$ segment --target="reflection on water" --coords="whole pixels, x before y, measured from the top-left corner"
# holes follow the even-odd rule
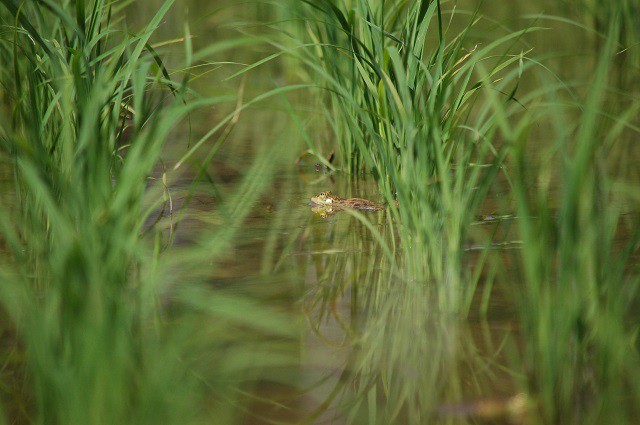
[[[380,199],[373,178],[365,177],[351,181],[341,173],[329,174],[314,167],[303,168],[283,159],[272,188],[263,194],[212,278],[212,283],[238,292],[251,294],[270,306],[289,311],[304,324],[299,339],[289,342],[298,353],[298,363],[286,370],[277,369],[248,392],[249,407],[245,423],[255,424],[275,421],[313,423],[420,423],[484,418],[519,421],[523,411],[516,402],[517,387],[508,369],[507,358],[513,348],[514,323],[511,313],[469,321],[439,311],[427,285],[403,281],[381,246],[364,224],[348,212],[317,214],[309,205],[310,197],[328,189],[345,197]],[[391,248],[397,245],[390,215],[384,210],[362,212]],[[195,222],[212,222],[210,217],[215,208],[215,196],[198,198],[188,216]],[[480,231],[504,237],[505,230],[500,231],[500,217],[491,217],[479,222]],[[190,232],[198,232],[198,227],[186,223],[179,229],[180,237],[188,241]],[[508,311],[510,307],[499,305],[500,296],[491,297],[492,309]]]

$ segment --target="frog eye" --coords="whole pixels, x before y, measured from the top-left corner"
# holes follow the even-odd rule
[[[325,192],[321,192],[323,193],[320,193],[320,197],[325,197],[326,196]]]

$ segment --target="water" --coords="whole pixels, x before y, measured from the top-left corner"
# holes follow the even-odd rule
[[[504,406],[518,393],[509,373],[508,347],[514,343],[517,330],[513,309],[497,290],[486,301],[479,296],[475,304],[489,303],[487,316],[474,314],[480,309],[474,307],[470,320],[441,313],[430,299],[428,287],[402,281],[367,228],[347,212],[340,212],[325,218],[313,212],[308,204],[311,196],[327,190],[344,197],[356,196],[380,201],[373,177],[366,174],[353,180],[343,173],[329,173],[314,166],[313,161],[298,165],[288,156],[279,160],[272,184],[254,206],[253,212],[238,230],[234,243],[213,269],[210,279],[212,285],[256,299],[265,307],[288,312],[299,325],[299,336],[287,343],[295,354],[295,362],[289,367],[270,372],[251,389],[246,423],[256,424],[274,421],[321,423],[347,423],[348,414],[366,417],[373,423],[386,420],[407,420],[412,423],[428,418],[482,415],[483,402]],[[364,213],[390,244],[395,225],[386,211]],[[192,203],[194,220],[207,218],[216,207],[215,197],[199,196]],[[232,191],[239,174],[223,167],[213,167],[212,180],[222,182],[219,191]],[[477,222],[477,228],[490,233],[499,228],[496,241],[504,241],[505,226],[495,221]],[[177,241],[189,241],[200,227],[187,224],[179,227]],[[469,244],[469,262],[475,262],[477,247]],[[507,417],[506,410],[498,408],[497,417]],[[228,146],[233,153],[244,148]],[[379,405],[376,414],[371,411],[374,404]],[[497,208],[488,204],[487,211]]]

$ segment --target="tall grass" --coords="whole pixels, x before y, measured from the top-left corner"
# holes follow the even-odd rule
[[[19,360],[6,366],[25,373],[24,391],[14,397],[22,404],[9,410],[23,412],[14,421],[51,424],[188,423],[204,414],[234,419],[237,389],[252,378],[242,367],[256,371],[265,360],[276,364],[276,359],[258,356],[268,344],[242,342],[238,336],[249,333],[289,335],[290,326],[276,314],[270,315],[249,300],[211,291],[201,284],[217,254],[225,248],[267,181],[276,150],[259,158],[238,189],[242,192],[222,205],[218,213],[222,229],[202,234],[197,247],[166,252],[162,225],[148,229],[163,204],[169,202],[159,167],[166,140],[192,110],[225,102],[230,98],[192,98],[184,81],[174,81],[150,41],[173,3],[167,0],[138,35],[130,33],[121,25],[125,3],[94,1],[21,3],[5,0],[0,4],[0,16],[3,26],[0,60],[2,95],[8,113],[0,119],[0,139],[3,163],[12,168],[15,191],[3,199],[1,223],[3,250],[0,266],[0,304],[10,321],[2,326],[13,335]],[[188,30],[184,41],[187,63],[241,44],[242,40],[213,46],[200,55],[192,53]],[[232,121],[232,113],[219,126]]]
[[[518,85],[518,79],[524,68],[523,54],[508,55],[508,47],[533,28],[505,35],[482,47],[476,46],[470,34],[479,17],[472,13],[465,30],[457,34],[449,34],[440,1],[380,2],[354,1],[342,6],[328,0],[319,2],[307,2],[305,29],[313,46],[302,59],[312,75],[327,89],[327,116],[339,142],[344,168],[351,172],[367,169],[376,176],[381,191],[390,205],[398,200],[398,208],[391,208],[391,215],[399,222],[405,262],[402,268],[406,279],[428,284],[438,299],[436,304],[447,311],[467,311],[476,285],[462,266],[462,254],[468,227],[500,166],[504,154],[500,147],[493,144],[494,127],[491,115],[480,117],[485,121],[471,122],[474,105],[487,82],[499,79],[505,102],[512,100]],[[491,62],[491,68],[484,74],[477,73],[476,64],[482,61]]]
[[[520,361],[513,365],[515,377],[535,402],[531,407],[532,423],[633,423],[637,417],[639,359],[637,333],[638,274],[633,259],[638,250],[637,222],[619,243],[624,216],[620,200],[637,201],[637,185],[619,184],[608,160],[612,147],[636,136],[637,96],[621,101],[622,94],[612,89],[611,66],[625,32],[620,29],[621,5],[615,6],[607,23],[606,47],[597,53],[597,67],[585,98],[572,91],[567,102],[562,91],[581,82],[550,82],[545,76],[539,79],[543,87],[521,94],[517,93],[523,73],[545,74],[544,65],[532,72],[527,50],[508,53],[532,27],[497,37],[496,41],[476,47],[471,35],[479,17],[473,13],[459,34],[449,34],[440,1],[408,2],[331,1],[307,2],[297,10],[305,19],[298,35],[313,46],[300,56],[309,74],[327,89],[325,117],[340,146],[343,168],[351,172],[371,170],[390,206],[388,214],[397,223],[404,261],[400,267],[403,285],[377,286],[381,307],[372,312],[372,329],[362,340],[378,341],[362,349],[362,357],[371,360],[387,355],[378,370],[382,384],[366,386],[360,397],[369,409],[369,423],[377,423],[385,413],[407,412],[422,420],[439,394],[437,371],[424,371],[424,387],[394,386],[401,381],[389,357],[412,358],[411,349],[421,345],[425,326],[418,319],[439,310],[467,312],[477,284],[463,261],[463,248],[475,210],[480,206],[496,174],[503,166],[514,165],[513,190],[523,248],[518,253],[522,281],[511,275],[503,282],[517,308],[522,334],[516,342],[524,346]],[[387,331],[399,336],[408,324],[393,321],[398,312],[419,312],[408,322],[418,327],[414,339],[387,337]],[[446,349],[446,339],[431,340],[423,349],[438,358]],[[384,413],[373,414],[381,398],[390,403]],[[549,142],[533,144],[541,127]],[[411,406],[414,394],[424,395]],[[561,186],[557,200],[551,192]],[[540,165],[534,166],[538,152]]]
[[[515,177],[514,192],[517,198],[519,226],[524,245],[521,257],[524,285],[516,293],[526,346],[524,362],[530,368],[529,391],[540,396],[541,423],[633,423],[637,421],[638,411],[640,360],[637,337],[637,304],[640,279],[634,258],[640,246],[637,223],[627,230],[623,223],[626,205],[639,195],[637,185],[620,185],[622,178],[607,160],[613,150],[636,136],[638,129],[633,124],[640,102],[636,96],[627,109],[617,98],[621,94],[609,91],[615,74],[611,69],[621,29],[615,16],[608,23],[607,43],[602,50],[587,96],[570,110],[552,95],[545,112],[537,119],[552,122],[555,144],[541,155],[552,160],[536,166],[528,157],[530,150],[526,134],[533,123],[529,114],[517,126],[503,122],[514,142]],[[549,207],[550,187],[547,182],[531,187],[532,179],[541,180],[555,174],[561,183],[557,208]],[[622,192],[615,188],[627,186]]]

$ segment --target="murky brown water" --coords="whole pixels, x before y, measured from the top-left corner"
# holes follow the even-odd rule
[[[430,417],[464,417],[476,415],[470,401],[505,403],[517,392],[508,368],[507,357],[514,348],[516,329],[513,308],[499,292],[494,290],[490,297],[477,296],[469,321],[441,314],[428,300],[428,294],[404,282],[394,274],[379,245],[362,223],[347,213],[341,212],[325,218],[313,213],[308,204],[311,196],[326,190],[347,197],[356,196],[380,201],[373,177],[363,176],[353,179],[342,173],[328,173],[310,163],[294,165],[294,155],[280,159],[271,187],[260,197],[246,223],[238,229],[235,243],[217,265],[211,277],[212,284],[256,297],[267,306],[291,312],[301,325],[299,339],[289,342],[297,354],[297,365],[276,372],[272,379],[264,379],[252,389],[245,423],[258,424],[275,421],[311,423],[349,423],[347,412],[365,416],[373,414],[357,404],[376,400],[380,405],[380,419],[389,414],[412,423]],[[181,224],[177,232],[177,243],[187,242],[216,207],[217,196],[202,194],[192,198],[190,219]],[[211,168],[211,178],[218,183],[220,191],[232,190],[242,174],[219,159]],[[514,218],[508,216],[503,223],[491,220],[478,221],[476,231],[495,234],[496,241],[505,242]],[[385,211],[364,213],[382,235],[392,235],[394,226]],[[481,250],[470,241],[468,253],[469,262],[474,262]],[[381,412],[386,404],[401,406],[399,412]],[[477,314],[481,304],[488,302],[488,316]],[[222,152],[221,158],[246,148],[230,146],[229,152]],[[500,209],[498,204],[486,206],[487,215]],[[495,249],[506,251],[520,247],[495,245]],[[235,157],[235,166],[239,171],[247,166]],[[241,157],[250,163],[251,155]],[[502,193],[499,184],[494,193]]]

